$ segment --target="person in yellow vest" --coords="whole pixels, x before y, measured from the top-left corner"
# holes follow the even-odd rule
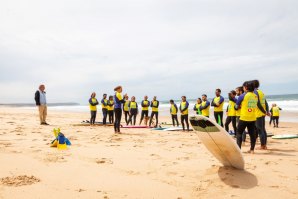
[[[99,104],[96,98],[94,97],[96,97],[96,93],[94,91],[91,95],[91,96],[89,100],[89,105],[91,113],[90,124],[90,125],[94,125],[96,117],[97,111],[97,105]]]
[[[130,123],[134,125],[136,124],[136,117],[138,113],[138,105],[136,101],[135,100],[135,96],[133,96],[132,95],[131,100],[128,105],[129,111],[129,118],[127,122],[127,126]],[[133,123],[132,121],[133,118]]]
[[[125,118],[125,124],[126,122],[128,126],[129,114],[129,105],[128,107],[130,100],[129,102],[129,98],[127,95],[125,98],[125,103],[123,105],[123,110]]]
[[[106,121],[108,112],[108,105],[107,94],[103,94],[103,100],[102,98],[101,102],[103,117],[103,125],[106,125]]]
[[[258,99],[257,107],[256,112],[256,124],[257,136],[261,137],[260,138],[261,147],[257,149],[266,150],[267,148],[267,133],[265,127],[265,117],[266,115],[270,116],[270,114],[268,104],[266,100],[265,94],[259,89],[260,84],[258,80],[253,80],[252,82],[254,83],[255,89],[254,93],[257,95]]]
[[[274,102],[272,105],[271,103],[270,114],[271,112],[269,124],[271,126],[272,121],[273,122],[272,109],[274,106]]]
[[[215,93],[216,97],[212,99],[211,106],[215,107],[214,108],[214,115],[215,119],[219,125],[221,125],[223,128],[223,111],[224,99],[221,95],[221,89],[217,88],[219,89],[216,89]]]
[[[159,101],[158,101],[156,96],[154,96],[152,101],[151,101],[150,105],[152,109],[152,111],[149,123],[149,127],[151,127],[152,121],[152,120],[154,116],[154,114],[156,119],[155,128],[157,128],[158,124],[158,113]]]
[[[207,96],[208,95],[204,94],[202,96],[202,102],[200,108],[199,108],[203,116],[204,116],[209,118],[209,114],[210,110],[209,112],[210,107],[210,103],[207,98]]]
[[[120,130],[121,121],[122,113],[122,104],[126,103],[125,102],[125,99],[127,95],[128,94],[124,94],[122,97],[122,93],[123,89],[122,86],[118,86],[114,88],[115,93],[114,98],[115,104],[114,108],[115,116],[115,120],[114,127],[115,133],[121,133]]]
[[[140,126],[142,122],[142,121],[144,118],[145,116],[145,125],[147,125],[147,119],[149,114],[149,110],[150,102],[148,100],[148,96],[144,96],[144,100],[142,100],[141,105],[142,108],[140,121],[139,124]]]
[[[109,120],[110,124],[114,123],[114,103],[113,96],[109,96],[109,99],[107,103],[108,107],[107,105]]]
[[[199,108],[200,108],[202,102],[201,98],[198,98],[196,104],[195,103],[193,110],[197,113],[195,114],[201,115],[201,112]]]
[[[183,130],[184,132],[185,128],[184,121],[186,122],[187,130],[188,132],[189,130],[188,114],[188,110],[189,104],[187,100],[186,102],[186,96],[183,96],[181,97],[182,101],[180,104],[180,107],[179,107],[181,114],[181,122]]]
[[[274,126],[274,127],[278,128],[279,122],[280,110],[283,110],[274,103],[270,111],[272,114],[272,118]]]
[[[229,97],[229,103],[227,107],[227,116],[225,124],[225,129],[228,133],[229,131],[229,125],[232,121],[232,125],[234,130],[235,138],[236,136],[237,131],[236,124],[236,112],[235,108],[236,102],[237,102],[235,97],[236,95],[236,91],[232,90],[231,92],[230,90]]]
[[[178,128],[179,125],[178,118],[177,116],[178,110],[178,109],[177,105],[173,102],[175,101],[171,99],[170,102],[171,105],[170,110],[171,115],[172,119],[173,126],[175,126],[175,120]]]
[[[237,143],[240,149],[241,149],[242,141],[242,135],[246,127],[248,129],[248,133],[250,137],[251,144],[250,148],[249,153],[254,153],[254,150],[256,142],[255,122],[256,120],[256,113],[258,98],[254,92],[254,83],[250,81],[248,81],[243,84],[244,93],[240,96],[239,97],[235,106],[236,111],[240,105],[241,106],[241,110],[240,119],[237,128]]]

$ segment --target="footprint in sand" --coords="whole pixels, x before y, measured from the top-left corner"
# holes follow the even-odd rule
[[[103,158],[99,158],[101,159],[96,159],[96,163],[99,164],[113,164],[113,161],[111,159]]]
[[[29,185],[34,184],[41,181],[37,178],[33,176],[21,175],[19,176],[8,177],[2,178],[0,180],[1,184],[8,186],[13,186],[15,187]]]

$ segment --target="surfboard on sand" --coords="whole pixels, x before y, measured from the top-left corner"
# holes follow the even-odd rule
[[[298,138],[298,135],[292,134],[284,134],[280,135],[275,135],[271,137],[274,139],[289,139]]]
[[[225,166],[232,167],[243,170],[244,168],[244,160],[241,151],[236,143],[233,139],[225,130],[225,129],[220,126],[206,117],[199,115],[190,117],[190,122],[196,133],[202,142],[205,146],[213,155],[216,158]]]
[[[184,129],[181,127],[168,127],[170,128],[166,128],[162,131],[181,131]],[[193,131],[193,129],[188,129],[191,131]],[[186,129],[186,128],[185,127],[185,129]]]
[[[151,128],[149,126],[141,125],[132,126],[126,125],[121,126],[123,125],[119,126],[122,128]]]

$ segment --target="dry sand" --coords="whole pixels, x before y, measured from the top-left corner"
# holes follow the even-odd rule
[[[123,129],[121,135],[115,135],[112,127],[79,127],[71,125],[89,118],[89,113],[67,113],[50,111],[48,117],[49,126],[43,126],[39,125],[37,112],[14,108],[0,108],[0,119],[1,123],[0,136],[0,198],[54,198],[58,196],[62,198],[149,198],[182,199],[201,198],[287,198],[298,198],[298,139],[286,140],[275,140],[268,138],[268,151],[258,151],[253,155],[244,153],[246,171],[241,171],[223,167],[203,146],[195,133],[154,131],[149,129]],[[49,144],[53,139],[52,129],[58,127],[70,140],[73,144],[68,150],[60,151],[55,148],[50,148]],[[297,135],[298,123],[281,123],[279,130],[267,127],[267,131],[276,134],[292,133]],[[241,149],[247,152],[249,143]],[[169,118],[163,117],[161,121],[169,121]]]

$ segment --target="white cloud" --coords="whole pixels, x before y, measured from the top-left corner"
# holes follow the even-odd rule
[[[264,86],[279,83],[285,85],[298,82],[296,75],[298,49],[297,2],[288,0],[244,1],[224,0],[226,1],[204,0],[139,1],[135,0],[126,1],[116,0],[105,1],[55,0],[46,2],[35,0],[26,1],[13,0],[0,3],[0,101],[32,101],[31,92],[42,82],[46,83],[49,95],[53,101],[84,101],[92,91],[112,93],[113,86],[122,84],[130,95],[141,97],[145,94],[158,96],[163,99],[178,98],[182,95],[197,97],[203,93],[212,94],[215,88],[220,87],[225,93],[241,84],[244,80],[259,78]],[[287,92],[298,92],[292,89]]]

